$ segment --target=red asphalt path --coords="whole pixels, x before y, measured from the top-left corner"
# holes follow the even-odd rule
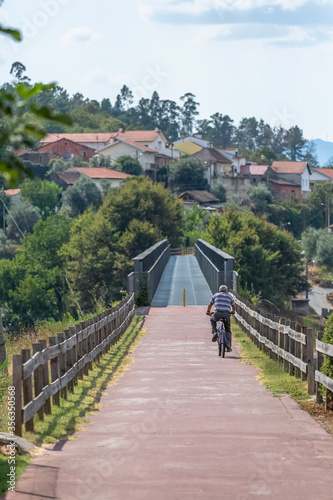
[[[110,387],[102,398],[103,409],[89,418],[90,422],[84,431],[76,433],[77,439],[51,446],[44,456],[34,459],[20,479],[15,494],[8,493],[6,499],[117,500],[229,500],[243,500],[259,498],[280,499],[324,500],[333,498],[333,438],[289,397],[275,398],[256,380],[257,370],[240,362],[237,347],[224,359],[217,357],[217,344],[212,344],[208,319],[205,315],[205,307],[175,307],[151,308],[145,324],[147,333],[134,354],[134,363],[115,386]]]

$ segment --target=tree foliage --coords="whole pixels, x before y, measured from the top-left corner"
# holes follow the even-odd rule
[[[17,240],[21,240],[26,233],[32,232],[35,224],[40,220],[41,216],[40,210],[27,201],[23,201],[12,206],[9,213],[6,217],[7,233],[10,238]]]
[[[258,215],[263,215],[267,210],[268,205],[272,202],[272,194],[265,184],[261,183],[259,184],[250,186],[247,191],[249,197],[254,206],[254,212]]]
[[[161,185],[152,183],[148,178],[136,178],[128,181],[121,188],[112,190],[104,198],[103,204],[95,215],[91,210],[81,216],[73,227],[70,241],[63,249],[63,254],[66,260],[67,275],[82,306],[92,307],[103,288],[106,301],[118,296],[121,288],[126,286],[126,276],[129,269],[128,265],[133,257],[164,237],[168,238],[173,245],[179,244],[182,233],[182,207],[179,201],[174,198],[172,194]]]
[[[208,185],[207,179],[205,177],[205,169],[199,159],[188,157],[172,162],[169,167],[169,172],[168,179],[170,187],[180,192],[186,190],[202,190],[207,189]]]
[[[235,259],[235,268],[240,270],[240,283],[242,287],[260,293],[262,297],[278,303],[304,289],[305,281],[302,275],[303,267],[301,256],[301,251],[297,242],[289,232],[279,230],[265,220],[254,216],[253,214],[239,213],[229,210],[222,216],[213,216],[207,230],[208,242],[232,255]]]
[[[69,211],[69,213],[72,217],[76,217],[81,214],[91,205],[95,211],[102,203],[102,195],[100,190],[92,180],[86,177],[82,176],[77,181],[64,192],[63,197],[63,207]]]
[[[44,220],[51,215],[55,213],[56,209],[59,207],[61,198],[62,190],[56,183],[38,179],[31,180],[27,178],[20,186],[22,200],[26,200],[39,209]]]
[[[138,159],[135,158],[129,155],[123,155],[118,157],[116,161],[112,164],[112,168],[119,171],[132,175],[137,176],[143,175],[143,169]]]

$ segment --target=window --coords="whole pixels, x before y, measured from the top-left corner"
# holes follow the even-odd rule
[[[68,151],[65,151],[64,154],[64,159],[69,159],[70,155]]]

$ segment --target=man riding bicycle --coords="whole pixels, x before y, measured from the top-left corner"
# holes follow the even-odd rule
[[[228,292],[228,287],[225,285],[221,285],[219,288],[219,292],[214,295],[211,300],[207,308],[207,315],[211,316],[212,335],[212,342],[216,342],[218,338],[217,330],[216,325],[217,321],[223,320],[225,326],[227,342],[227,352],[232,352],[231,343],[230,314],[235,314],[236,309],[234,300]],[[211,315],[211,309],[214,304],[215,312]]]

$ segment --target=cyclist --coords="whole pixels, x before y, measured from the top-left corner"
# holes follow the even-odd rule
[[[225,285],[221,285],[219,288],[219,292],[214,295],[211,300],[207,308],[207,315],[211,316],[212,336],[212,342],[216,342],[218,336],[216,326],[216,322],[222,319],[224,320],[227,342],[227,352],[232,352],[231,343],[230,314],[235,314],[236,309],[234,300],[228,292],[228,287]],[[214,304],[215,312],[211,315],[211,309]]]

